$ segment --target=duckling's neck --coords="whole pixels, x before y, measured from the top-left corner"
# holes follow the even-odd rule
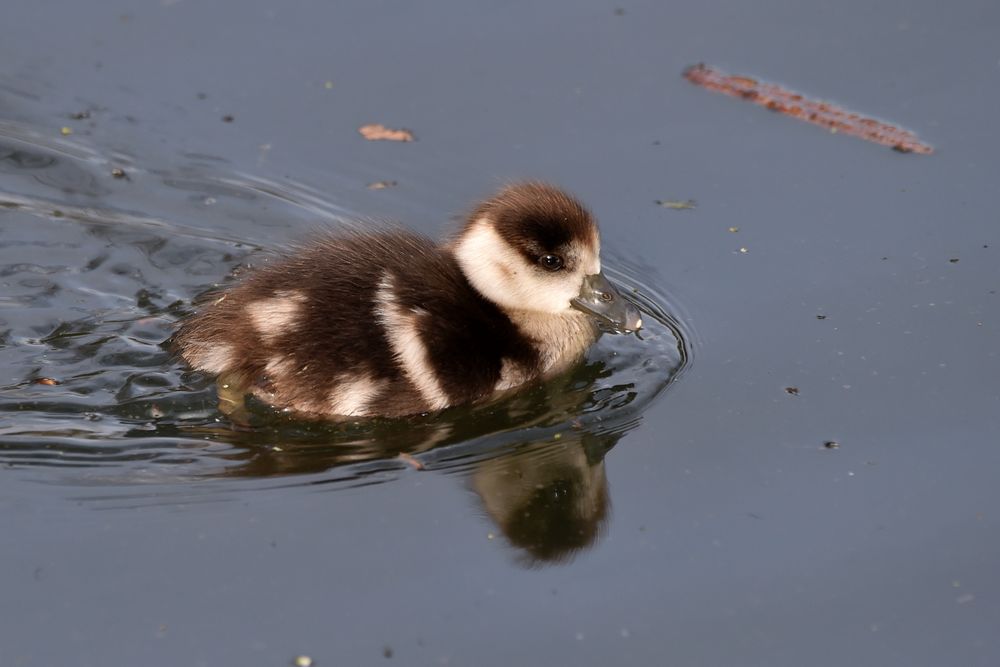
[[[577,361],[599,336],[599,330],[592,318],[583,313],[571,310],[560,314],[553,314],[536,311],[505,309],[506,314],[522,334],[531,340],[538,353],[542,373],[547,375],[558,373]]]

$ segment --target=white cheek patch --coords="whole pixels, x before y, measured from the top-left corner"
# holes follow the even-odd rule
[[[299,315],[302,305],[306,300],[305,295],[299,292],[291,291],[280,291],[273,297],[255,301],[247,305],[247,312],[254,327],[266,342],[271,342],[280,335],[292,328]]]
[[[585,275],[595,275],[601,272],[600,249],[600,237],[595,233],[591,244],[584,247],[580,253],[581,265],[584,271]]]
[[[601,264],[599,254],[595,253],[585,262],[585,271],[586,275],[595,275],[601,273]]]
[[[375,381],[370,375],[361,374],[359,375],[349,375],[338,378],[335,388],[330,394],[328,404],[329,411],[334,414],[348,416],[363,416],[369,414],[368,407],[373,399],[382,391],[385,381]]]
[[[443,409],[449,405],[449,401],[428,358],[426,347],[422,341],[418,324],[420,316],[403,308],[396,302],[391,278],[387,275],[380,281],[375,297],[375,311],[376,317],[381,325],[400,368],[404,374],[416,388],[431,410]]]
[[[489,300],[506,309],[561,313],[570,308],[570,300],[579,293],[581,278],[574,278],[572,274],[539,275],[534,266],[528,263],[525,258],[500,237],[488,220],[483,219],[475,222],[465,231],[455,246],[455,256],[463,272],[473,287]]]
[[[224,372],[232,365],[234,358],[234,351],[232,345],[220,344],[200,344],[186,351],[186,355],[192,366],[198,369],[215,374],[220,374]]]

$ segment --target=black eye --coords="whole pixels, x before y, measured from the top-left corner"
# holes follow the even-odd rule
[[[549,271],[556,271],[562,268],[564,263],[562,257],[552,254],[547,254],[539,257],[539,262],[542,267]]]

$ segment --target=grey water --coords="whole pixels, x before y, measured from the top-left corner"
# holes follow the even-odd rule
[[[316,664],[543,665],[995,665],[1000,658],[1000,539],[997,206],[1000,7],[988,2],[707,3],[303,3],[161,1],[84,3],[6,2],[0,56],[0,665],[287,665],[306,655]],[[184,368],[165,343],[197,298],[314,229],[393,219],[434,238],[446,235],[475,200],[512,179],[550,180],[578,194],[601,220],[606,269],[645,313],[641,336],[605,336],[574,370],[496,403],[406,419],[328,425],[251,404],[249,425],[220,412],[214,379]],[[696,61],[773,82],[912,129],[937,149],[932,156],[908,155],[820,129],[690,85],[680,73]],[[414,143],[365,141],[357,129],[370,122],[413,131]],[[694,201],[693,209],[664,208],[664,200]]]

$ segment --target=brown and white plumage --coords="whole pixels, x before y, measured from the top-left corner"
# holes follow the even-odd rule
[[[639,314],[600,274],[599,233],[591,214],[575,199],[550,185],[527,183],[507,187],[475,209],[459,233],[444,246],[403,230],[332,232],[255,271],[183,323],[175,338],[175,347],[193,368],[221,375],[273,405],[306,414],[325,416],[402,416],[480,400],[563,369],[578,359],[599,334],[599,319],[621,332],[640,328]]]

